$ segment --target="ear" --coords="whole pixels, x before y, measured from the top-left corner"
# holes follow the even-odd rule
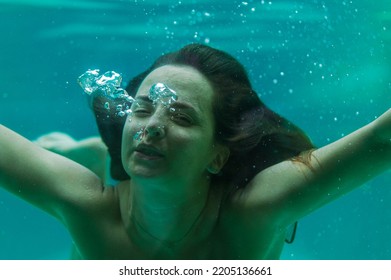
[[[230,151],[228,147],[221,145],[217,145],[216,148],[217,150],[214,157],[212,161],[208,166],[207,169],[209,173],[214,174],[218,174],[224,166],[228,159],[230,154]]]

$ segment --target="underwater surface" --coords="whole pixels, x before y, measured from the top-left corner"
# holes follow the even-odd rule
[[[391,106],[391,0],[370,1],[364,0],[341,1],[327,0],[286,1],[272,0],[234,1],[178,0],[174,1],[142,0],[125,1],[115,0],[98,1],[86,0],[0,0],[0,122],[32,140],[45,133],[59,131],[68,133],[78,139],[97,134],[97,129],[82,92],[75,79],[88,69],[114,70],[122,74],[125,82],[143,70],[160,54],[177,49],[187,43],[198,42],[222,49],[237,57],[248,69],[254,87],[267,105],[304,129],[317,146],[325,145],[368,123]],[[299,223],[296,239],[292,245],[286,245],[281,259],[391,259],[391,172],[388,171],[349,194],[302,219]],[[68,259],[72,240],[62,225],[48,215],[0,189],[0,259]]]

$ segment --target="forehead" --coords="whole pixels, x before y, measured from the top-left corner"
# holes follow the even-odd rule
[[[178,97],[178,102],[186,102],[192,104],[192,105],[201,107],[201,109],[211,108],[211,105],[214,93],[212,87],[207,79],[202,74],[192,67],[186,66],[181,66],[167,65],[158,68],[151,72],[144,80],[141,84],[136,96],[144,95],[148,95],[151,87],[157,83],[163,83],[176,92]]]

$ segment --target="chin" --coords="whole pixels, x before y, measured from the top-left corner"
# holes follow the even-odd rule
[[[132,168],[129,173],[129,174],[132,179],[140,178],[158,178],[163,176],[162,172],[158,172],[157,170],[153,170],[144,168]]]

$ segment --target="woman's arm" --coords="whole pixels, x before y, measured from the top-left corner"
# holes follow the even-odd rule
[[[66,158],[42,148],[3,126],[0,125],[0,186],[51,214],[61,219],[68,206],[82,205],[87,208],[89,204],[94,204],[99,203],[99,198],[103,188],[101,180],[92,172],[86,168]]]
[[[80,140],[76,140],[67,134],[59,132],[52,132],[39,137],[39,138],[33,142],[50,151],[54,152],[70,159],[88,168],[101,178],[104,182],[109,178],[108,169],[108,155],[107,148],[100,137],[90,137]]]
[[[292,160],[284,161],[261,172],[252,180],[246,188],[235,196],[235,202],[240,204],[243,209],[267,214],[274,221],[284,226],[288,225],[327,203],[345,194],[385,171],[391,168],[391,108],[376,120],[356,131],[337,141],[312,152],[308,152],[306,157],[308,162]]]

